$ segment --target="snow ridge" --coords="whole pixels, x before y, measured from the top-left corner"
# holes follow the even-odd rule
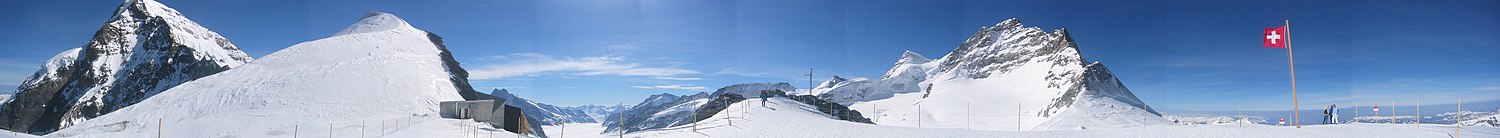
[[[400,18],[388,13],[376,11],[370,11],[354,24],[347,27],[333,36],[338,36],[350,34],[374,32],[394,29],[399,28],[412,28],[409,24]]]

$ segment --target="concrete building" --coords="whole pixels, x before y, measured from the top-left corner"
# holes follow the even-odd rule
[[[505,112],[504,108],[505,106],[505,99],[491,99],[487,100],[457,101],[446,101],[440,103],[440,115],[445,118],[466,119],[472,119],[476,121],[490,124],[492,127],[499,128],[506,122],[504,118]]]
[[[508,131],[523,134],[528,134],[530,130],[527,119],[524,114],[519,108],[505,104],[506,99],[488,99],[486,100],[454,101],[446,101],[440,103],[440,115],[445,118],[464,119],[472,119],[475,121],[488,124],[493,128],[501,128]]]

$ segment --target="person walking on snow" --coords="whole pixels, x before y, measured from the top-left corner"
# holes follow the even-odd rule
[[[765,103],[770,94],[769,93],[768,91],[761,91],[761,95],[760,96],[763,108],[765,105]]]

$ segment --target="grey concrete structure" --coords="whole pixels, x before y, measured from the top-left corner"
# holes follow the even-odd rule
[[[455,101],[446,101],[440,103],[440,115],[445,118],[468,119],[473,119],[474,121],[486,123],[490,124],[492,127],[497,128],[503,127],[502,125],[506,123],[504,118],[505,114],[505,99],[489,99],[487,100]]]

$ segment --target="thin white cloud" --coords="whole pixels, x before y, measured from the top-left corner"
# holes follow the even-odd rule
[[[606,75],[621,76],[671,77],[679,75],[701,74],[697,71],[686,69],[667,67],[646,67],[637,63],[627,62],[623,57],[609,56],[585,57],[578,58],[570,57],[557,57],[535,53],[516,53],[502,56],[495,56],[487,57],[486,60],[503,62],[470,71],[470,79],[482,80],[501,79],[510,77],[529,76],[551,73],[590,76]]]
[[[675,89],[682,90],[697,91],[701,91],[706,90],[706,87],[701,86],[689,85],[661,85],[657,86],[630,86],[634,88],[647,89]]]
[[[714,73],[714,75],[734,75],[750,77],[764,77],[769,75],[772,73],[764,72],[754,72],[744,71],[733,68],[727,68],[725,69],[724,69]]]
[[[684,77],[683,77],[654,77],[655,79],[668,80],[682,80],[686,81],[687,80],[703,80],[703,78]]]

